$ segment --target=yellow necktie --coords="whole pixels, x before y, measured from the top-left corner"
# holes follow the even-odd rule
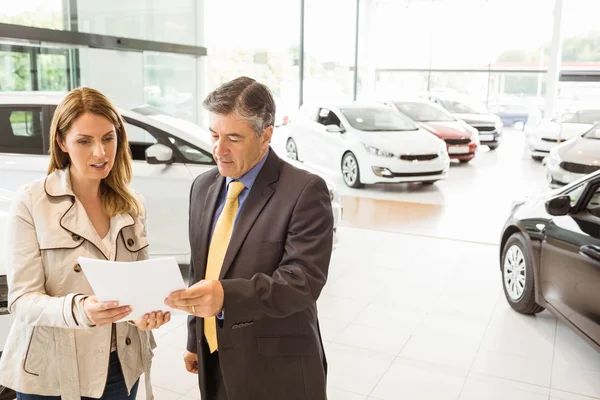
[[[226,202],[222,211],[217,221],[212,237],[209,249],[205,279],[208,280],[218,280],[227,249],[229,244],[236,215],[238,211],[239,205],[238,199],[239,195],[245,187],[244,184],[238,181],[231,181],[228,187]],[[216,350],[218,346],[216,332],[216,320],[214,316],[204,319],[204,333],[209,346],[211,354]]]

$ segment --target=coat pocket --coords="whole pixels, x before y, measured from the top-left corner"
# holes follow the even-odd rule
[[[52,328],[46,327],[39,327],[37,326],[32,328],[31,333],[23,363],[23,370],[30,375],[39,376],[43,373],[48,355],[52,350],[49,346],[50,344],[50,339],[53,333]]]
[[[305,356],[309,355],[309,341],[307,335],[286,335],[284,336],[261,336],[257,337],[258,353],[263,356]]]

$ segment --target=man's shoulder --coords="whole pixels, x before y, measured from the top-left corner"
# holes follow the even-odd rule
[[[212,169],[199,175],[195,178],[192,185],[192,189],[196,189],[199,188],[203,189],[213,184],[219,176],[218,168],[216,167]]]
[[[319,174],[310,170],[293,165],[285,160],[282,159],[279,179],[287,186],[290,184],[297,188],[303,188],[312,182],[316,183],[317,182],[321,184],[321,186],[326,186],[326,180]]]

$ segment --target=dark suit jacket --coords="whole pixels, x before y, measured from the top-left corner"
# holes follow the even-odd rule
[[[229,400],[326,400],[326,373],[327,365],[318,324],[316,302],[326,281],[333,243],[333,217],[328,189],[323,179],[284,162],[271,150],[239,214],[225,258],[220,277],[224,291],[224,320],[218,321],[217,330],[221,368]],[[199,176],[193,183],[190,196],[191,285],[204,278],[209,244],[208,240],[220,190],[224,189],[225,178],[215,169]],[[202,396],[206,398],[206,375],[203,368],[208,349],[203,334],[203,318],[190,317],[188,324],[188,351],[197,352],[199,360],[199,383]]]

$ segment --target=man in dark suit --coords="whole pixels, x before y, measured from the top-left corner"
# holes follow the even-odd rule
[[[327,366],[317,316],[316,302],[326,281],[333,243],[333,218],[328,189],[323,179],[282,161],[269,147],[275,116],[275,103],[268,88],[252,79],[242,77],[224,84],[206,97],[203,105],[210,113],[210,125],[216,169],[200,175],[192,185],[190,200],[191,285],[188,289],[171,294],[165,304],[189,312],[187,350],[184,359],[187,370],[198,374],[202,400],[325,400]]]

